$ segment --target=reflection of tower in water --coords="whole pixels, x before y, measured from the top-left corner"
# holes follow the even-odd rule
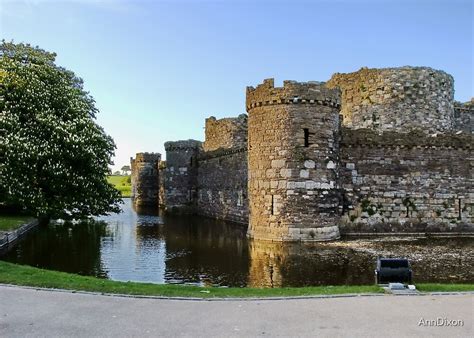
[[[261,241],[253,240],[249,242],[250,264],[248,282],[248,287],[281,287],[283,284],[281,269],[288,254],[288,246],[282,243],[278,243],[267,241]]]

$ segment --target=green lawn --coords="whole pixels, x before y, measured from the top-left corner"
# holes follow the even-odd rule
[[[107,177],[108,182],[112,184],[115,188],[121,192],[123,198],[124,197],[131,197],[131,185],[129,182],[130,175],[126,176],[124,176],[112,175]]]
[[[13,230],[17,228],[23,224],[31,221],[33,218],[29,216],[24,216],[20,215],[16,216],[4,215],[0,215],[0,231],[6,231]]]
[[[0,283],[50,288],[54,288],[122,294],[179,297],[196,297],[201,298],[224,297],[264,297],[287,296],[300,296],[357,293],[383,293],[382,289],[377,286],[332,286],[289,288],[261,288],[224,288],[212,287],[208,288],[193,286],[126,282],[119,282],[42,269],[0,261]]]
[[[470,291],[474,291],[474,284],[452,284],[430,283],[422,283],[420,284],[416,284],[416,286],[419,291],[426,292],[451,292]]]
[[[134,295],[142,295],[176,297],[188,297],[207,298],[220,297],[224,298],[233,297],[239,298],[248,297],[281,297],[342,294],[369,293],[384,293],[383,289],[375,285],[357,286],[322,286],[293,288],[233,288],[203,287],[179,285],[124,282],[113,281],[42,269],[0,261],[0,283],[38,287],[65,289],[71,290]],[[460,291],[474,291],[474,284],[417,284],[417,288],[423,292],[447,291],[451,292]]]

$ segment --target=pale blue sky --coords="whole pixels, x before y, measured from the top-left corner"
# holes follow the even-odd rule
[[[357,71],[360,67],[427,66],[447,71],[455,77],[455,99],[467,102],[473,95],[473,6],[470,0],[422,1],[368,1],[211,1],[39,0],[0,0],[0,36],[4,39],[30,43],[58,54],[57,63],[73,71],[84,79],[86,88],[95,97],[100,113],[97,121],[117,141],[116,168],[129,163],[129,157],[140,151],[158,151],[164,155],[163,142],[187,138],[204,139],[204,119],[209,116],[223,117],[236,116],[245,111],[245,86],[258,84],[265,78],[274,77],[277,84],[287,79],[301,81],[327,81],[333,73]]]

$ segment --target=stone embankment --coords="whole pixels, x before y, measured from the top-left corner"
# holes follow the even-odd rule
[[[18,228],[14,230],[6,231],[7,232],[0,231],[0,254],[5,252],[23,236],[40,224],[36,219],[22,225]]]

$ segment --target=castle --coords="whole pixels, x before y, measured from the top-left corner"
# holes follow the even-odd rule
[[[474,134],[474,101],[463,104],[454,102],[454,81],[450,74],[427,67],[403,67],[378,69],[363,68],[354,73],[334,74],[328,82],[306,82],[284,81],[283,87],[275,87],[273,79],[268,79],[256,87],[246,87],[246,114],[218,120],[213,116],[205,120],[205,141],[185,140],[165,143],[166,163],[158,153],[139,153],[132,160],[132,195],[136,205],[158,205],[171,212],[187,212],[247,224],[249,238],[277,241],[317,241],[337,239],[342,234],[420,233],[441,232],[459,233],[474,232]]]

